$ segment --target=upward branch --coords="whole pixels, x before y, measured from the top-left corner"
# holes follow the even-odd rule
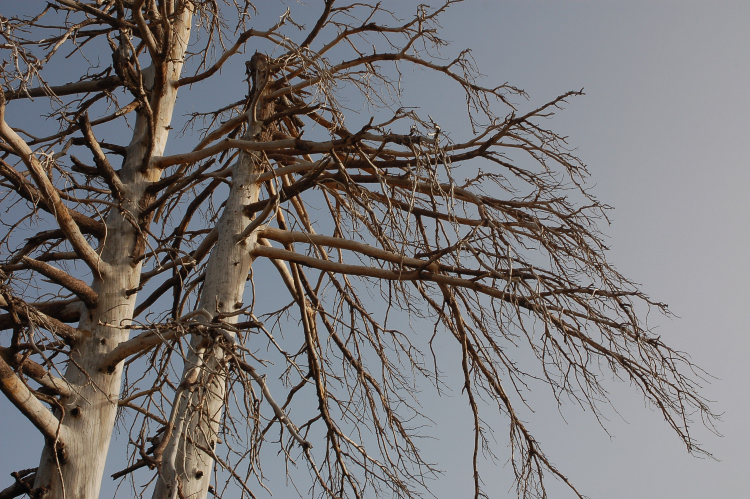
[[[6,123],[5,118],[6,103],[4,97],[0,101],[0,136],[14,151],[27,167],[47,205],[51,207],[55,218],[59,226],[79,256],[88,266],[96,277],[100,278],[107,273],[109,266],[101,260],[98,254],[90,245],[73,219],[47,174],[33,152],[18,134]]]

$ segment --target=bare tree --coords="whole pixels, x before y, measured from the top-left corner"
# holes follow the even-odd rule
[[[473,429],[474,496],[484,496],[478,462],[496,452],[491,434],[507,439],[519,497],[545,496],[544,473],[551,473],[580,495],[544,453],[524,420],[526,386],[541,378],[558,399],[569,398],[597,412],[608,396],[601,375],[610,372],[636,386],[692,451],[699,451],[688,429],[695,418],[710,422],[713,415],[698,391],[701,372],[650,332],[640,317],[651,306],[667,312],[608,264],[596,225],[606,210],[586,189],[586,170],[561,137],[541,126],[575,91],[538,106],[527,106],[523,92],[509,85],[483,86],[468,50],[446,60],[436,18],[457,1],[395,13],[368,2],[315,1],[316,17],[303,27],[289,11],[269,23],[274,7],[213,0],[57,0],[23,5],[38,12],[0,15],[3,95],[0,99],[0,178],[4,213],[0,273],[0,389],[46,439],[38,469],[19,471],[0,497],[95,498],[99,495],[108,448],[117,423],[127,437],[128,466],[112,476],[130,483],[135,494],[159,497],[253,496],[267,484],[264,468],[284,469],[303,497],[415,496],[426,491],[436,470],[418,444],[430,419],[420,406],[420,389],[442,390],[442,354],[431,349],[435,338],[452,338]],[[402,70],[411,67],[454,83],[456,91],[444,99],[465,99],[466,116],[442,125],[402,103]],[[247,71],[246,95],[225,95],[222,84],[238,65]],[[178,92],[194,106],[187,115],[174,116]],[[520,363],[513,353],[524,348],[536,362]],[[224,103],[202,109],[199,94]],[[349,110],[366,109],[366,119]]]

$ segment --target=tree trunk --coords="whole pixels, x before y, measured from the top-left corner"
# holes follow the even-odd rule
[[[191,339],[191,347],[186,359],[181,383],[176,394],[165,438],[171,438],[163,453],[158,481],[153,495],[153,499],[173,499],[179,496],[202,499],[207,496],[214,459],[213,454],[224,406],[227,378],[226,356],[221,344],[234,341],[235,332],[225,329],[211,331],[209,337],[194,334]],[[241,151],[238,160],[232,167],[232,182],[228,198],[217,227],[218,239],[207,264],[204,284],[197,310],[205,322],[212,322],[216,317],[229,324],[238,322],[236,313],[243,305],[243,295],[253,259],[250,252],[257,243],[257,230],[246,232],[252,220],[245,212],[244,207],[259,200],[259,185],[256,178],[263,172],[263,157],[261,153]],[[269,132],[262,129],[262,118],[272,115],[273,106],[262,101],[261,97],[267,78],[266,56],[255,53],[249,66],[253,88],[251,93],[248,129],[243,140],[269,140]]]
[[[46,498],[93,499],[98,497],[116,414],[121,386],[122,364],[111,371],[101,371],[101,359],[128,338],[137,294],[128,290],[138,289],[141,271],[143,237],[137,225],[148,185],[160,178],[160,170],[148,167],[151,157],[162,155],[166,144],[178,88],[173,84],[180,76],[191,28],[192,10],[189,4],[179,8],[172,25],[173,44],[162,62],[166,81],[160,84],[154,77],[160,72],[153,66],[144,71],[152,81],[143,83],[153,89],[150,100],[152,119],[141,109],[138,113],[133,134],[120,175],[123,187],[120,210],[113,208],[108,215],[106,235],[101,244],[101,259],[110,266],[100,279],[95,278],[92,287],[98,294],[97,306],[88,310],[83,304],[79,327],[86,335],[74,346],[65,376],[74,393],[61,399],[62,411],[56,411],[61,421],[59,435],[64,447],[54,452],[54,441],[46,443],[33,487],[46,489]]]
[[[234,339],[235,333],[226,329],[210,333],[212,337],[194,335],[191,341],[191,348],[185,362],[183,380],[178,390],[166,434],[172,439],[164,450],[159,480],[153,498],[175,498],[179,489],[184,497],[198,498],[206,497],[213,464],[213,452],[223,407],[226,388],[226,370],[223,351],[215,342]],[[229,315],[241,308],[246,281],[252,263],[251,250],[256,241],[255,232],[242,242],[237,239],[252,220],[242,211],[246,205],[258,200],[259,187],[256,183],[261,163],[258,153],[243,153],[233,168],[233,179],[230,194],[218,225],[218,240],[207,265],[204,284],[198,308],[200,318],[208,322],[221,315],[223,322],[235,323],[238,315]]]

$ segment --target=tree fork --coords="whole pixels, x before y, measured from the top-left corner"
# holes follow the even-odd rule
[[[142,172],[142,166],[150,163],[150,158],[163,153],[166,144],[177,92],[174,82],[179,80],[191,28],[193,5],[183,1],[171,25],[173,42],[164,69],[168,81],[159,92],[151,96],[152,130],[149,118],[142,110],[138,111],[132,139],[122,166],[120,187],[126,195],[120,210],[111,210],[106,222],[107,228],[100,257],[109,270],[105,279],[95,278],[91,287],[98,298],[95,308],[88,309],[82,306],[79,329],[91,331],[92,335],[81,338],[71,354],[71,360],[64,376],[73,393],[61,398],[62,412],[57,411],[66,435],[66,462],[62,464],[49,443],[45,446],[34,482],[34,490],[45,489],[47,499],[73,498],[92,499],[98,498],[106,458],[113,429],[121,385],[122,366],[118,366],[111,372],[99,370],[100,359],[128,338],[137,295],[125,293],[130,289],[137,287],[140,279],[142,261],[133,261],[132,256],[140,235],[129,218],[140,211],[140,203],[148,186],[159,178],[161,171],[152,167]]]

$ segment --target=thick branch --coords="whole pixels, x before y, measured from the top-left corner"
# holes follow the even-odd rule
[[[187,153],[154,158],[152,166],[156,168],[164,169],[170,166],[181,164],[193,163],[230,149],[240,149],[248,152],[255,151],[271,151],[275,153],[305,154],[326,153],[339,148],[355,144],[361,140],[366,140],[381,143],[394,143],[407,144],[415,139],[407,135],[398,135],[394,134],[380,135],[363,131],[344,138],[328,141],[311,141],[298,138],[283,139],[263,142],[248,140],[226,138],[209,147]],[[433,142],[434,139],[424,139],[424,142]]]
[[[72,393],[67,382],[63,379],[52,375],[42,366],[19,353],[15,353],[9,348],[0,347],[0,356],[8,365],[17,369],[21,369],[23,373],[29,376],[40,384],[46,388],[59,395],[68,396]]]
[[[27,264],[31,269],[35,270],[45,276],[72,292],[81,299],[88,308],[95,308],[98,300],[97,293],[84,282],[72,276],[66,272],[44,262],[29,258],[24,256],[23,262]]]
[[[58,325],[62,328],[63,336],[69,335],[72,341],[80,337],[80,331],[63,323],[70,323],[77,322],[80,318],[80,309],[81,302],[77,299],[66,300],[46,302],[38,302],[26,304],[29,307],[34,309],[35,313],[39,313],[44,320],[51,320],[52,327],[56,329]],[[16,325],[16,321],[12,314],[2,314],[0,317],[0,330],[7,329]],[[25,318],[30,320],[23,310],[25,307],[21,309]]]
[[[119,363],[134,354],[148,350],[159,344],[170,340],[180,335],[185,334],[186,330],[185,324],[194,317],[198,316],[211,317],[205,310],[199,309],[183,316],[174,324],[164,330],[155,329],[146,331],[131,339],[121,343],[105,356],[101,360],[99,370],[108,372],[112,372]]]
[[[58,430],[60,430],[60,421],[33,395],[29,389],[19,378],[0,355],[0,389],[6,396],[27,418],[45,437],[51,440],[59,440]]]

